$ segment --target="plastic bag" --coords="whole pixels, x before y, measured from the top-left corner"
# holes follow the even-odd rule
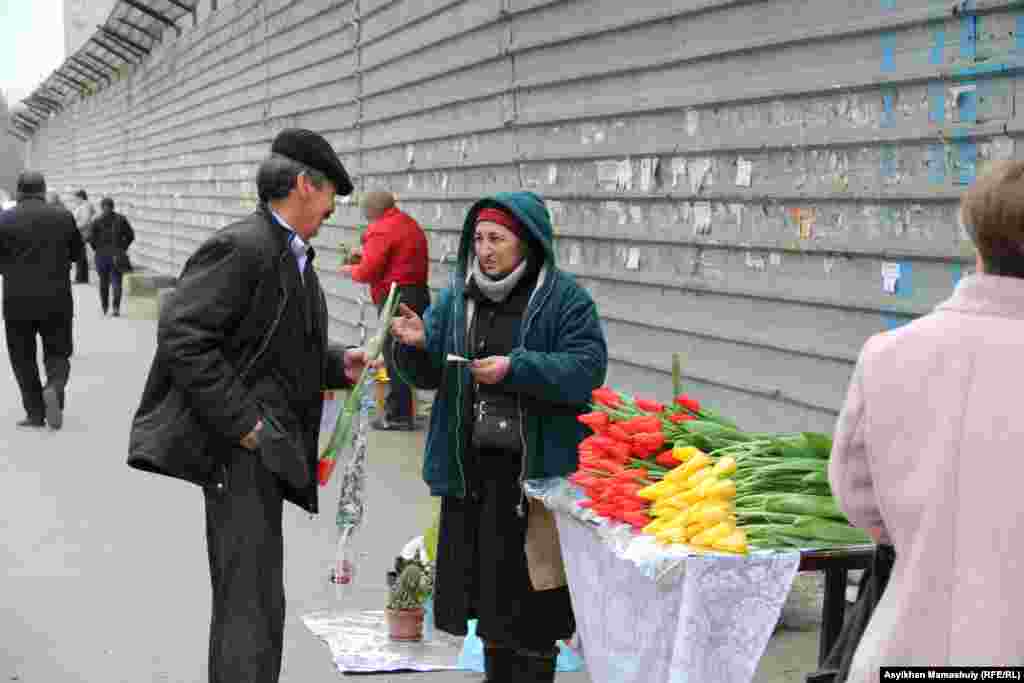
[[[457,669],[479,672],[484,672],[484,652],[483,643],[476,635],[476,620],[470,620],[467,626],[468,632],[458,659]],[[575,652],[560,641],[558,644],[559,654],[556,664],[556,672],[576,672],[584,670],[584,662]]]

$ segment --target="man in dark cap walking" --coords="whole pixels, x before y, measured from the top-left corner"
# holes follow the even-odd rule
[[[335,208],[335,194],[347,195],[354,189],[345,170],[328,141],[311,131],[291,129],[280,132],[258,172],[257,183],[261,206],[250,216],[218,231],[190,257],[158,324],[158,349],[133,426],[132,452],[162,453],[166,458],[194,458],[192,472],[213,472],[209,477],[190,475],[185,477],[204,487],[207,539],[213,597],[208,683],[273,683],[279,679],[285,617],[282,524],[283,501],[289,501],[311,513],[317,512],[317,464],[323,390],[350,386],[365,366],[365,352],[329,344],[326,300],[313,267],[314,251],[308,244]],[[173,426],[148,418],[176,396],[182,392],[210,438],[199,452],[161,452]]]
[[[61,429],[66,387],[69,376],[72,351],[73,302],[70,279],[70,266],[84,254],[84,244],[71,213],[67,209],[46,203],[46,182],[40,173],[26,171],[19,176],[17,188],[18,203],[15,208],[0,214],[0,272],[3,276],[3,310],[9,356],[27,416],[16,424],[20,427]],[[42,339],[47,385],[42,385],[37,360],[37,336]]]

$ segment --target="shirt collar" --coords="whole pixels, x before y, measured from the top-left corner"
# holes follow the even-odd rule
[[[308,253],[308,246],[305,242],[280,214],[271,209],[271,213],[281,226],[285,228],[289,233],[289,240],[288,242],[289,248],[295,256],[306,256]]]

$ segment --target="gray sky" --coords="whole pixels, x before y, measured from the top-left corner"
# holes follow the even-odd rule
[[[11,103],[31,93],[39,83],[64,61],[63,15],[63,0],[0,0],[0,86]]]

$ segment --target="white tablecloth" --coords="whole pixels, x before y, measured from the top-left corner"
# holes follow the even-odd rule
[[[656,545],[650,536],[638,536],[622,525],[610,525],[574,504],[580,494],[564,480],[529,481],[527,491],[555,511],[577,623],[587,667],[593,683],[648,683],[662,680],[671,683],[750,683],[777,622],[801,560],[798,552],[760,552],[745,556],[694,553],[678,547],[666,549]]]

